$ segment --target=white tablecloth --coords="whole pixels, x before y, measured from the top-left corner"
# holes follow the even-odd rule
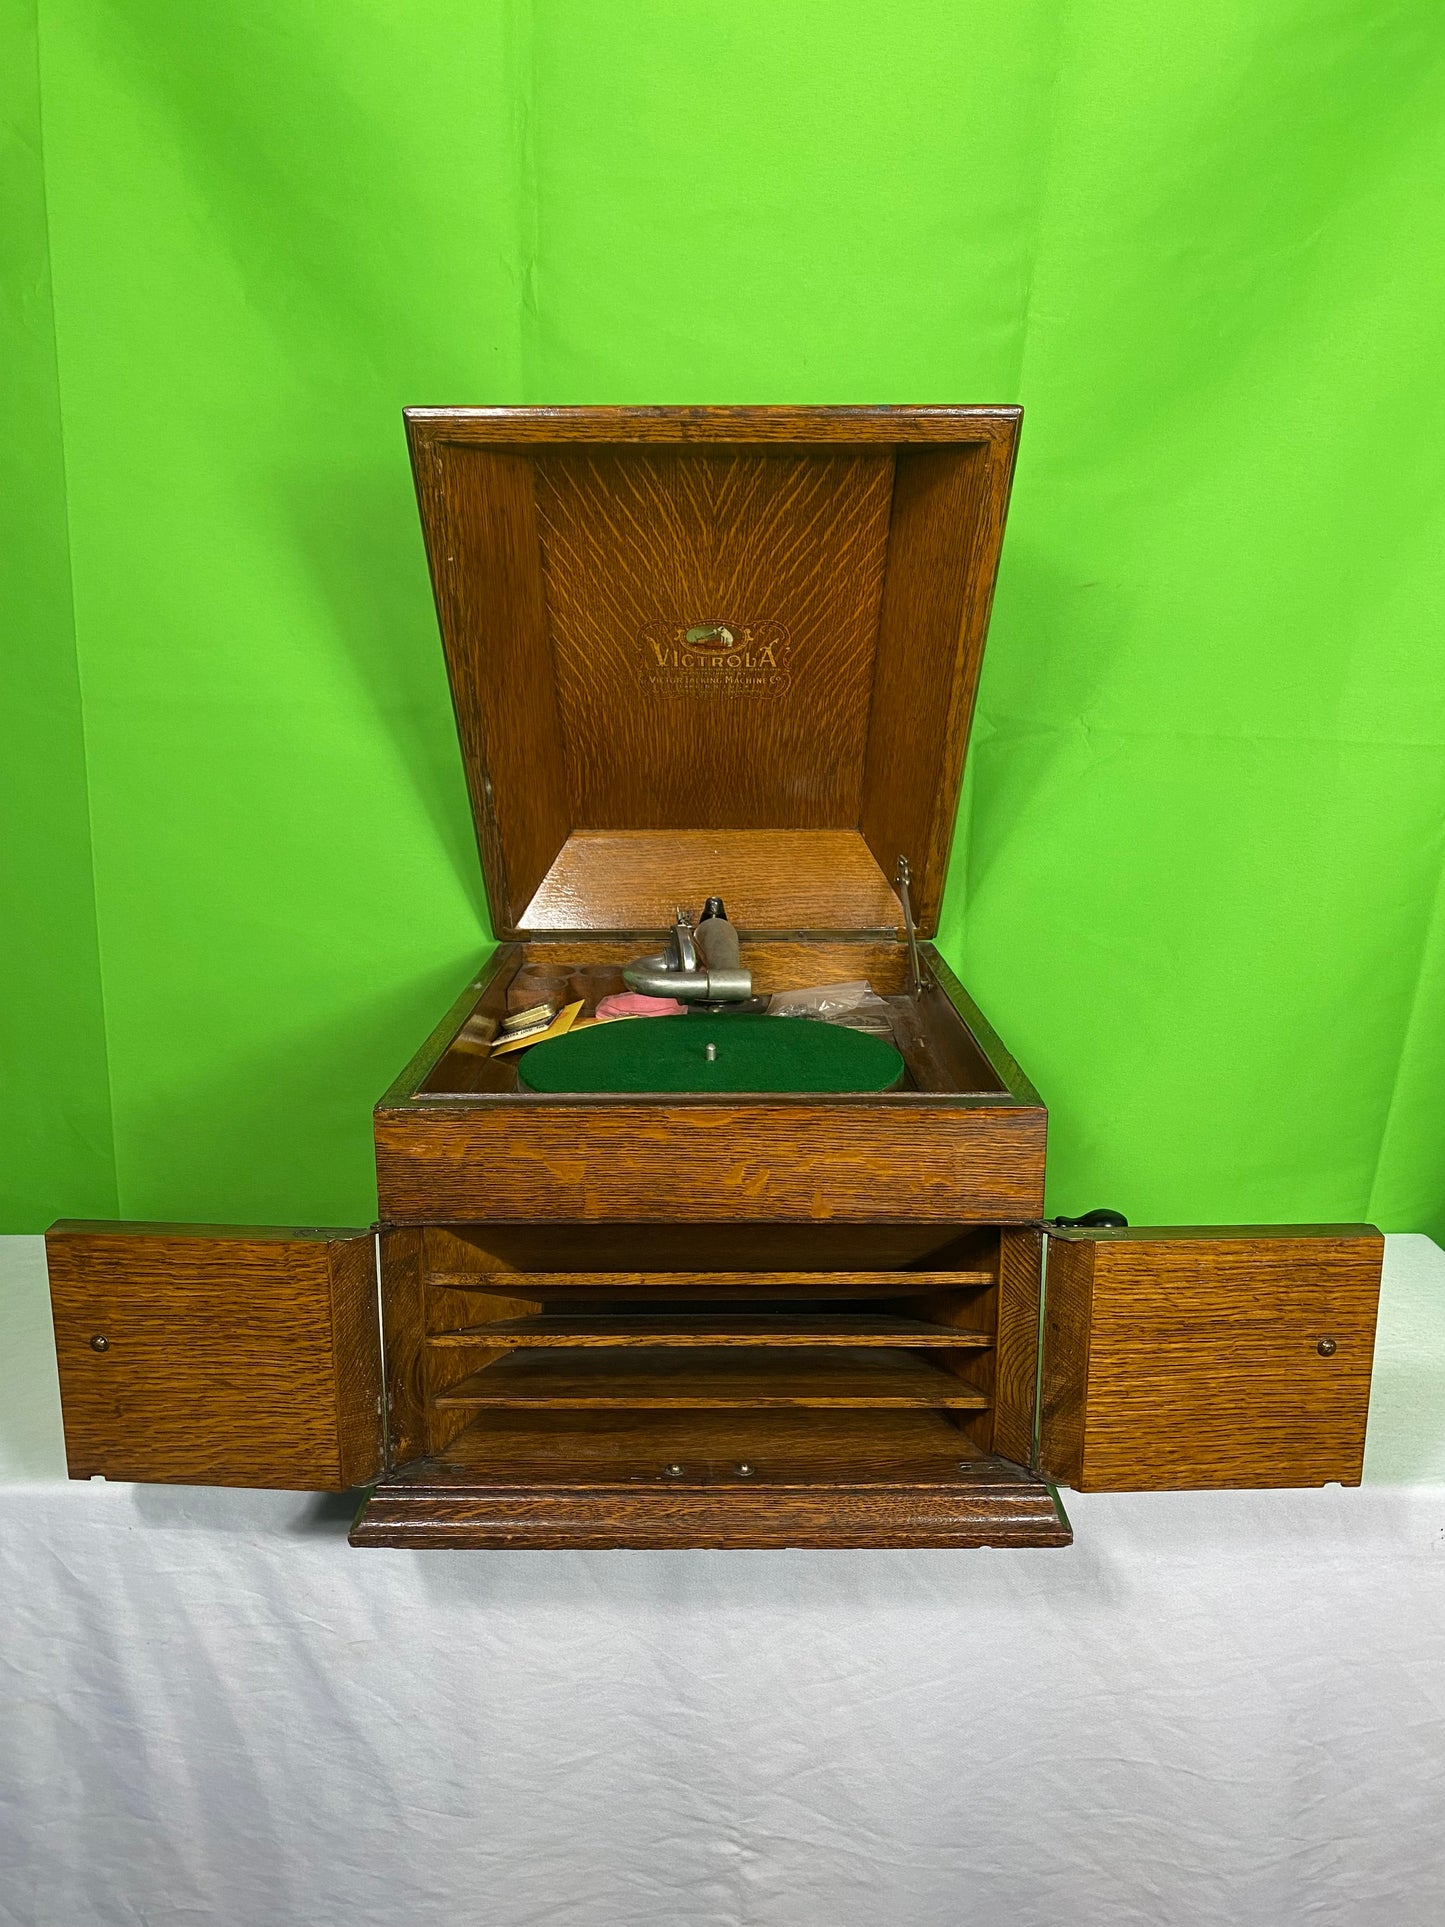
[[[360,1553],[344,1543],[350,1504],[311,1496],[65,1483],[40,1241],[0,1243],[0,1920],[9,1927],[742,1927],[1442,1927],[1445,1908],[1445,1256],[1422,1237],[1389,1240],[1365,1488],[1300,1492],[1069,1497],[1078,1543],[1066,1552]]]

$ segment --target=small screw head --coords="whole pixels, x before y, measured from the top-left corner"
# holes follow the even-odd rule
[[[1318,1340],[1317,1349],[1318,1354],[1323,1357],[1331,1357],[1336,1353],[1337,1345],[1333,1338],[1327,1336]]]
[[[89,1341],[91,1349],[99,1354],[109,1349],[109,1341],[107,1337],[101,1334],[95,1334]]]
[[[737,1463],[734,1468],[737,1475],[743,1477],[752,1477],[755,1469],[751,1462],[743,1461]]]
[[[664,1476],[674,1478],[682,1476],[683,1472],[683,1466],[677,1463],[670,1463],[663,1468]]]

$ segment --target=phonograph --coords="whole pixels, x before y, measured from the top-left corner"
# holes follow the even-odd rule
[[[374,1111],[380,1221],[372,1230],[62,1223],[48,1244],[70,1470],[84,1476],[366,1490],[351,1537],[359,1546],[1062,1545],[1071,1537],[1055,1485],[1089,1489],[1356,1482],[1360,1475],[1382,1241],[1371,1226],[1137,1229],[1112,1212],[1044,1222],[1044,1103],[934,945],[1020,424],[1014,408],[410,409],[407,436],[497,947]]]

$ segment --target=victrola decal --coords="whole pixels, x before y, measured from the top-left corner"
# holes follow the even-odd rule
[[[763,696],[780,694],[789,687],[789,634],[783,624],[772,620],[753,623],[717,622],[678,623],[657,621],[646,624],[639,633],[639,665],[643,683],[673,694],[716,696]]]

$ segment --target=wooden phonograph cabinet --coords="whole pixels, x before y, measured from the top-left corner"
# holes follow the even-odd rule
[[[48,1250],[71,1475],[328,1490],[367,1487],[351,1537],[361,1547],[1061,1546],[1071,1535],[1051,1482],[1092,1489],[1352,1483],[1360,1479],[1382,1243],[1370,1226],[1165,1230],[1043,1222],[1046,1113],[1040,1098],[933,946],[1011,481],[1020,411],[1010,408],[413,409],[406,425],[497,948],[374,1112],[380,1221],[375,1231],[61,1223]],[[713,899],[723,899],[757,1001],[818,986],[862,983],[903,1068],[891,1088],[713,1088],[715,1046],[697,1087],[576,1089],[535,1088],[502,1026],[540,983],[582,999]],[[592,1026],[614,1051],[703,1034],[688,1015]],[[766,1043],[800,1027],[769,1014],[752,1031]]]

